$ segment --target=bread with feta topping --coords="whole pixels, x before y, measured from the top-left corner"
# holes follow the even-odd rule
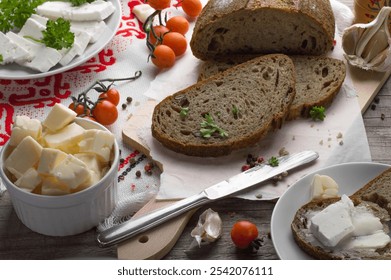
[[[345,248],[339,245],[332,247],[324,246],[315,236],[310,227],[310,219],[317,213],[323,210],[330,205],[340,201],[340,198],[327,198],[325,199],[315,199],[309,202],[298,209],[291,224],[291,230],[296,244],[304,251],[315,259],[330,259],[334,260],[345,259],[391,259],[391,242],[381,248]],[[389,228],[388,224],[390,220],[391,210],[390,206],[391,200],[391,168],[381,173],[352,195],[350,197],[355,206],[360,206],[364,207],[375,216],[380,219],[385,233],[389,234]]]
[[[192,156],[207,157],[213,157],[227,155],[236,150],[254,145],[270,131],[274,129],[280,128],[287,115],[295,94],[295,78],[293,61],[287,56],[280,54],[273,54],[256,58],[231,68],[165,98],[155,107],[152,117],[152,135],[166,147],[176,152]]]

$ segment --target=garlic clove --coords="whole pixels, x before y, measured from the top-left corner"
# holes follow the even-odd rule
[[[345,53],[345,57],[350,64],[367,70],[372,70],[382,72],[391,69],[391,39],[388,22],[389,16],[391,11],[391,7],[384,6],[381,10],[375,20],[367,24],[355,24],[345,29],[342,38],[342,46]]]
[[[203,212],[200,216],[196,227],[191,231],[191,236],[194,237],[200,247],[203,241],[208,243],[213,242],[221,236],[222,232],[222,221],[218,213],[209,208]]]

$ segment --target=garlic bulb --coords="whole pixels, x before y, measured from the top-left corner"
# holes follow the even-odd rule
[[[384,6],[380,11],[376,18],[372,22],[365,24],[355,24],[345,29],[342,38],[342,46],[345,53],[345,57],[350,64],[366,70],[372,70],[380,72],[388,71],[391,67],[391,41],[389,27],[388,23],[389,15],[391,11],[391,7]]]
[[[222,232],[222,222],[220,217],[218,213],[209,208],[203,212],[200,216],[196,227],[191,231],[191,236],[195,238],[199,246],[201,246],[201,242],[203,241],[207,243],[213,242],[221,236]]]

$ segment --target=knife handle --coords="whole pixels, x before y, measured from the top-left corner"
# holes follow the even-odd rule
[[[179,201],[175,203],[134,219],[130,220],[106,230],[98,234],[97,240],[100,247],[105,247],[114,245],[126,239],[131,238],[154,227],[182,214],[185,213],[194,208],[205,204],[210,201],[203,191],[201,193]]]

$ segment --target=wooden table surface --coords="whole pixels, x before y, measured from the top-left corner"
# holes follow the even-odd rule
[[[202,208],[194,214],[174,248],[164,257],[167,259],[278,259],[269,235],[270,231],[270,219],[274,206],[273,202],[245,201],[238,199],[227,199],[208,206],[219,213],[223,221],[223,235],[214,245],[198,249],[189,248],[193,240],[189,233],[195,226],[199,216],[207,207]],[[0,259],[112,259],[117,257],[116,247],[104,248],[99,248],[96,243],[96,231],[92,230],[85,233],[69,237],[49,237],[34,233],[23,225],[16,216],[11,204],[8,193],[5,193],[0,199]],[[389,79],[380,91],[373,103],[363,115],[366,130],[373,161],[382,163],[391,164],[391,80]],[[246,219],[255,222],[260,230],[260,236],[264,241],[263,245],[257,253],[253,254],[249,252],[236,250],[230,239],[229,233],[233,223],[240,219]],[[350,7],[352,0],[342,0],[347,3]]]

